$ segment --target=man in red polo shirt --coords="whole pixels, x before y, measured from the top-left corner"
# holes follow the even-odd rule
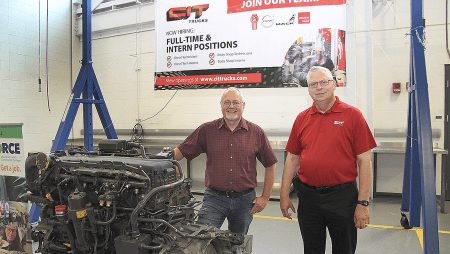
[[[198,215],[198,220],[210,223],[220,229],[226,217],[228,221],[228,229],[235,233],[247,234],[251,222],[254,214],[262,211],[267,204],[270,197],[275,176],[275,164],[277,160],[264,131],[257,125],[242,118],[245,102],[242,94],[237,88],[228,88],[223,94],[220,102],[222,111],[223,117],[203,124],[187,137],[178,147],[174,149],[175,159],[179,160],[185,157],[190,161],[202,153],[206,153],[207,159],[206,163],[205,182],[206,189],[204,195],[202,208]],[[265,168],[264,190],[261,197],[257,197],[254,189],[257,185],[256,158],[260,161]]]
[[[326,235],[327,227],[332,241],[332,253],[354,253],[356,249],[357,237],[357,228],[364,229],[370,221],[369,208],[369,198],[372,180],[371,149],[377,146],[370,130],[361,112],[356,108],[340,101],[334,94],[336,83],[328,69],[318,66],[313,66],[307,76],[309,94],[314,101],[313,106],[300,113],[294,123],[286,148],[288,152],[283,173],[282,184],[280,196],[280,207],[284,217],[291,218],[288,208],[295,212],[295,208],[289,198],[289,191],[292,180],[298,182],[297,195],[299,199],[298,210],[298,220],[304,244],[304,254],[325,253]],[[358,175],[359,166],[359,192],[355,181]],[[294,178],[296,171],[299,177]]]

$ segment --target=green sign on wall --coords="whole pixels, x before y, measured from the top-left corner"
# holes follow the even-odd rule
[[[3,138],[23,138],[22,135],[22,126],[20,125],[12,125],[10,126],[6,125],[1,125],[0,128],[0,139]]]

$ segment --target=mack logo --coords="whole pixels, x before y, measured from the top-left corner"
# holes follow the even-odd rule
[[[204,11],[208,10],[209,6],[209,4],[204,4],[202,5],[197,5],[185,7],[178,7],[170,8],[166,13],[166,17],[167,21],[171,21],[187,19],[190,17],[192,12],[196,13],[195,14],[195,18],[197,19],[201,17]]]
[[[276,23],[277,26],[282,25],[293,25],[295,20],[295,16],[297,15],[293,14],[291,18],[290,18],[288,22]]]
[[[0,148],[0,153],[21,154],[20,153],[20,144],[18,143],[2,143],[1,147]]]

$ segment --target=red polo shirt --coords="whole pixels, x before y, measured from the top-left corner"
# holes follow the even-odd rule
[[[177,147],[186,159],[191,160],[202,153],[206,153],[207,157],[205,179],[205,186],[219,190],[226,191],[234,190],[240,192],[257,186],[256,158],[260,161],[265,168],[270,167],[276,163],[277,159],[272,149],[265,133],[261,127],[242,118],[235,130],[231,131],[227,126],[223,118],[202,124]]]
[[[361,112],[356,108],[340,101],[336,95],[336,101],[332,107],[327,112],[322,113],[317,110],[314,102],[313,106],[302,112],[298,115],[295,121],[286,147],[286,151],[301,156],[298,173],[301,181],[313,186],[330,186],[355,180],[358,175],[357,167],[356,156],[376,147],[376,143],[370,130]]]

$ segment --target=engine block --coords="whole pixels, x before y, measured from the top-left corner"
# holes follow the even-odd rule
[[[195,221],[196,213],[195,209],[201,202],[195,200],[191,192],[191,180],[184,177],[183,170],[180,163],[172,158],[174,154],[166,153],[155,155],[147,155],[142,145],[124,140],[105,140],[100,142],[96,152],[69,151],[59,151],[51,153],[30,153],[25,162],[26,179],[29,192],[27,199],[41,207],[40,222],[33,230],[33,238],[39,242],[38,253],[106,253],[129,254],[173,254],[177,253],[192,254],[204,253],[209,254],[234,253],[245,242],[249,244],[244,235],[217,229],[209,224]]]

